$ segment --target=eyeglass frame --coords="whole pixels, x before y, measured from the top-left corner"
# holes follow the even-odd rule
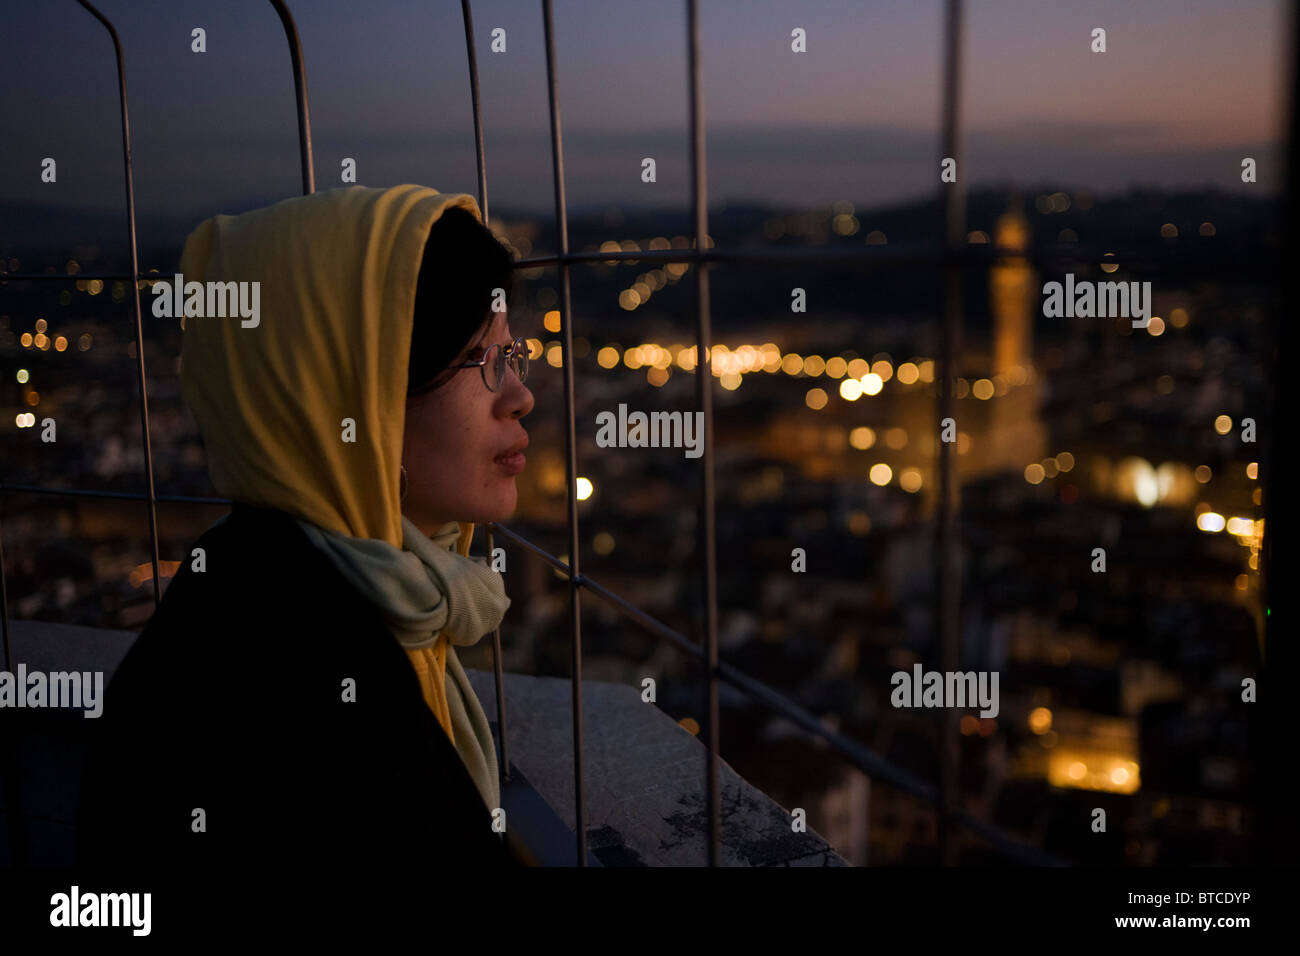
[[[509,358],[519,355],[519,367],[516,373],[522,383],[526,381],[529,361],[529,349],[525,338],[517,337],[508,347],[503,347],[497,342],[487,347],[482,358],[449,367],[457,370],[476,367],[480,368],[484,383],[490,392],[497,393],[505,383],[506,368],[510,366]],[[493,353],[493,349],[502,352],[502,368],[499,381],[494,386],[487,378],[487,364]]]

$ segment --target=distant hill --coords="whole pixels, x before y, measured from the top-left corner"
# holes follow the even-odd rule
[[[966,203],[969,230],[988,230],[1012,202],[1017,202],[1029,218],[1035,241],[1051,240],[1066,227],[1093,233],[1080,238],[1100,241],[1110,236],[1145,237],[1164,221],[1175,222],[1184,237],[1202,221],[1215,222],[1222,242],[1264,239],[1275,226],[1278,206],[1275,197],[1252,198],[1219,190],[1173,191],[1142,189],[1119,195],[1098,196],[1085,214],[1076,208],[1059,214],[1036,215],[1035,197],[1057,191],[1052,184],[1013,187],[1009,185],[971,189]],[[125,211],[69,209],[41,204],[6,204],[0,217],[0,258],[20,258],[20,272],[42,271],[49,265],[61,270],[68,257],[78,258],[84,268],[113,271],[129,269]],[[598,204],[570,208],[570,242],[575,251],[598,240],[633,237],[691,235],[691,209]],[[709,230],[715,241],[730,244],[762,240],[765,224],[775,217],[786,217],[790,223],[783,240],[814,241],[801,235],[800,217],[807,216],[824,234],[830,210],[714,201],[710,203]],[[823,242],[861,242],[870,230],[884,231],[890,242],[931,240],[938,236],[940,211],[936,197],[854,209],[861,229],[848,241],[829,232]],[[187,235],[202,220],[201,216],[163,216],[140,213],[136,221],[140,269],[174,270]],[[490,209],[494,221],[537,224],[533,255],[555,248],[554,218],[494,204]],[[257,208],[283,197],[250,198],[243,208]]]

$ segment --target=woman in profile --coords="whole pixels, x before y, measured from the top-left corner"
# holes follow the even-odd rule
[[[509,606],[501,576],[467,555],[474,525],[512,514],[533,396],[526,386],[527,346],[510,331],[506,308],[514,281],[510,254],[483,224],[474,198],[405,184],[386,189],[351,186],[287,200],[237,216],[215,215],[189,235],[180,264],[185,283],[259,282],[260,321],[198,315],[199,295],[183,320],[182,390],[203,436],[212,483],[234,506],[185,553],[165,596],[110,683],[83,779],[78,841],[80,864],[148,873],[270,865],[333,871],[406,864],[505,865],[520,860],[492,821],[500,802],[497,759],[490,725],[454,651],[496,629]]]

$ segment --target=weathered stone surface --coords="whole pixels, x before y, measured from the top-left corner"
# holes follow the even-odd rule
[[[704,745],[653,704],[642,702],[638,688],[597,681],[583,681],[584,776],[584,812],[590,852],[606,865],[707,866],[707,819]],[[508,674],[504,675],[509,756],[569,827],[575,825],[572,711],[569,680]],[[718,760],[722,832],[719,864],[734,866],[848,866],[816,832],[792,833],[789,813],[734,772],[724,760]],[[491,721],[496,719],[495,689],[491,672],[467,671]]]

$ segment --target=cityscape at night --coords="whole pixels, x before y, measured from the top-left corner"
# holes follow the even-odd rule
[[[1242,421],[1264,402],[1264,292],[1247,271],[1270,239],[1269,207],[1211,194],[1098,198],[1087,193],[990,191],[972,198],[970,242],[1013,250],[1083,236],[1147,236],[1230,266],[1236,280],[1161,282],[1146,330],[1125,321],[1035,319],[1045,278],[1026,261],[1008,257],[968,283],[968,326],[957,382],[957,467],[963,491],[964,665],[1001,671],[1005,703],[998,718],[962,717],[968,798],[1070,859],[1112,863],[1231,863],[1248,836],[1246,722],[1220,713],[1222,693],[1257,667],[1262,488],[1256,445],[1238,440]],[[934,310],[903,304],[925,274],[845,277],[843,266],[717,277],[714,292],[721,649],[734,662],[919,774],[936,769],[929,716],[889,708],[889,674],[934,657],[932,546],[937,454]],[[700,586],[694,556],[696,472],[683,454],[598,448],[594,418],[601,408],[690,408],[695,367],[685,263],[645,271],[624,263],[597,265],[574,276],[581,512],[587,574],[670,626],[691,634]],[[129,326],[115,321],[130,283],[76,280],[16,296],[2,343],[21,365],[12,402],[77,425],[52,455],[33,442],[10,460],[9,484],[140,491],[139,405],[109,398],[133,393],[134,343]],[[151,563],[139,505],[15,495],[7,523],[9,597],[21,617],[134,629],[152,614]],[[934,850],[932,811],[881,795],[865,828],[851,823],[855,772],[788,738],[781,721],[734,701],[724,712],[724,752],[741,773],[790,806],[824,800],[825,837],[855,863],[918,863]],[[199,435],[178,397],[179,320],[149,326],[146,349],[156,481],[163,494],[211,498]],[[715,215],[715,242],[885,245],[934,213],[924,208],[857,211],[847,200],[828,209],[760,216],[748,209]],[[502,630],[506,670],[565,677],[567,600],[560,576],[522,554],[512,558],[520,609]],[[634,683],[646,674],[674,676],[667,712],[699,727],[698,692],[689,664],[597,609],[587,625],[585,675]],[[567,548],[562,420],[555,407],[533,417],[533,465],[520,480],[520,511],[507,526],[560,556]],[[512,319],[529,344],[536,393],[559,394],[562,363],[554,269],[528,268]],[[1119,798],[1127,839],[1097,857],[1086,833],[1071,841],[1058,822],[1087,791]],[[168,576],[186,545],[222,512],[217,506],[162,505],[160,553]],[[687,237],[649,234],[624,220],[600,251],[683,248]],[[539,222],[502,215],[497,226],[521,259],[549,240]],[[827,289],[815,323],[788,318],[780,288]],[[110,272],[116,265],[67,248],[67,271]],[[795,576],[788,557],[795,546],[808,551],[808,574]],[[1106,261],[1073,266],[1079,274],[1115,274]],[[1094,572],[1093,547],[1107,549],[1105,574]],[[755,313],[749,299],[781,304]],[[1196,753],[1191,765],[1161,755]],[[1236,238],[1222,251],[1217,229]]]
[[[463,664],[497,760],[513,853],[536,867],[818,866],[914,870],[1035,867],[1237,871],[1289,855],[1260,796],[1277,781],[1276,701],[1262,706],[1286,583],[1272,554],[1291,509],[1280,407],[1290,386],[1281,264],[1295,247],[1293,10],[1283,2],[1095,3],[1085,11],[1011,0],[888,5],[756,3],[679,4],[475,3],[469,92],[461,4],[416,11],[384,1],[363,21],[337,3],[292,12],[302,36],[281,28],[279,3],[143,12],[120,0],[99,5],[128,41],[134,178],[128,231],[115,68],[83,0],[15,17],[0,86],[46,109],[8,123],[0,170],[0,532],[5,668],[72,655],[111,673],[199,571],[192,558],[232,509],[218,489],[207,423],[192,409],[194,321],[153,309],[208,225],[223,229],[285,198],[381,186],[463,195],[511,259],[510,336],[525,340],[527,459],[510,516],[476,524],[466,557],[500,575],[510,606],[487,639],[454,640],[448,581],[420,558],[449,600],[421,692],[457,749],[452,673]],[[78,865],[83,726],[19,712],[1,755],[0,869]],[[334,349],[319,287],[308,292],[301,355]],[[251,550],[225,582],[278,597],[280,581]],[[305,89],[290,85],[284,37],[302,45],[314,129],[307,149]],[[390,313],[369,339],[383,354],[416,354]],[[569,712],[579,636],[585,755],[575,762],[576,708]],[[235,633],[210,654],[256,667],[260,650]],[[491,380],[490,350],[467,364],[499,400],[511,379]],[[1143,912],[1132,902],[1087,904],[1090,921]],[[358,239],[337,270],[384,255]],[[723,674],[711,685],[703,663],[714,646]],[[631,419],[667,424],[627,441]],[[302,365],[271,391],[291,397]],[[348,375],[369,358],[336,355]],[[322,609],[342,582],[320,581]]]

